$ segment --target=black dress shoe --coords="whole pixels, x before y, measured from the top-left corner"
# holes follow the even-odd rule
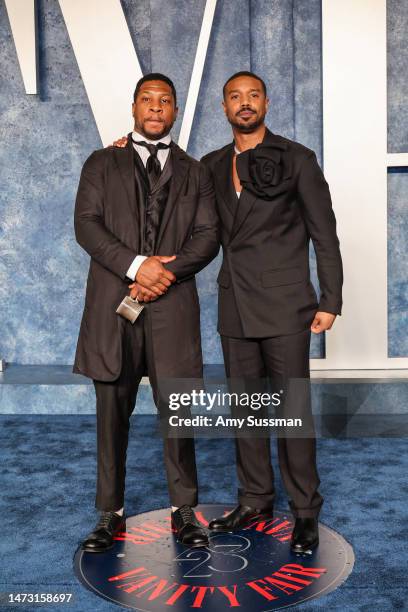
[[[242,529],[247,526],[256,519],[269,519],[273,517],[273,507],[260,510],[249,506],[238,505],[233,511],[226,516],[217,518],[213,520],[209,523],[209,529],[213,531],[226,532],[233,532]]]
[[[82,549],[87,552],[103,552],[113,547],[114,543],[113,539],[116,534],[124,529],[125,529],[126,521],[124,516],[121,516],[112,511],[102,511],[98,522],[95,528],[82,543]]]
[[[296,518],[295,525],[292,533],[291,544],[291,550],[296,553],[306,553],[316,548],[319,542],[318,525],[318,520],[315,518]]]
[[[178,541],[184,545],[190,547],[205,547],[209,545],[209,542],[207,532],[199,524],[193,510],[190,506],[183,505],[174,512],[171,513],[171,520],[172,526],[176,533]]]

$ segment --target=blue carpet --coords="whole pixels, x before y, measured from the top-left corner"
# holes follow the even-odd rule
[[[1,592],[73,592],[72,603],[66,606],[47,605],[46,610],[64,610],[77,612],[116,610],[120,608],[97,597],[79,585],[72,571],[72,557],[81,539],[93,526],[97,516],[94,503],[96,437],[94,416],[60,415],[0,415],[2,477],[1,514],[4,526],[1,541]],[[302,604],[303,610],[352,610],[359,611],[407,609],[407,492],[408,457],[405,439],[319,439],[318,444],[318,462],[325,502],[320,521],[338,531],[353,545],[356,558],[354,570],[346,583],[321,599]],[[129,515],[169,506],[161,451],[161,440],[157,434],[155,417],[139,415],[133,418],[128,455],[126,509]],[[233,441],[200,439],[196,441],[201,503],[234,502],[236,498]],[[286,498],[277,471],[277,508],[287,510]],[[274,465],[277,466],[275,444],[272,444]],[[1,610],[15,610],[16,607],[1,606]],[[43,606],[20,608],[33,610]]]

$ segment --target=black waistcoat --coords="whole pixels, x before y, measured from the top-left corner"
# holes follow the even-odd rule
[[[150,256],[156,254],[157,241],[164,210],[166,206],[170,189],[170,181],[172,174],[171,151],[170,151],[160,176],[156,184],[150,192],[149,187],[146,170],[138,153],[134,149],[136,189],[136,195],[138,200],[140,217],[142,221],[140,225],[140,243],[142,247],[140,254]]]

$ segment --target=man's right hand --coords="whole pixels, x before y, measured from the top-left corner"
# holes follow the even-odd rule
[[[176,259],[175,255],[172,256],[152,256],[147,258],[140,266],[136,275],[136,282],[159,296],[164,294],[176,279],[175,275],[162,265]]]
[[[128,141],[127,136],[124,136],[119,139],[114,141],[112,146],[120,148],[122,148],[126,147]]]

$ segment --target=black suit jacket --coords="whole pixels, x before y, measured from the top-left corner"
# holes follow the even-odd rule
[[[271,200],[257,197],[244,188],[238,201],[231,178],[234,142],[201,158],[214,177],[218,210],[222,224],[221,238],[224,257],[218,278],[219,290],[219,316],[218,329],[221,334],[236,337],[268,337],[295,333],[309,327],[317,310],[341,314],[343,274],[339,243],[336,233],[336,222],[332,207],[329,188],[313,151],[298,143],[267,131],[263,143],[278,146],[285,170]],[[321,296],[319,303],[310,279],[309,260],[309,246],[310,238],[314,245]]]
[[[127,146],[123,149],[111,147],[96,151],[87,159],[82,170],[75,206],[75,230],[77,241],[91,257],[84,308],[73,371],[101,381],[112,381],[119,377],[122,361],[122,338],[126,321],[115,312],[118,305],[129,292],[126,273],[135,256],[142,253],[141,243],[143,215],[141,174],[135,170],[133,145],[129,134]],[[177,259],[167,265],[177,278],[166,294],[147,306],[151,316],[153,351],[157,376],[166,377],[200,376],[202,367],[200,332],[199,303],[194,276],[215,257],[219,249],[219,232],[212,178],[204,165],[190,157],[172,142],[170,155],[172,172],[169,195],[164,211],[157,241],[156,254],[177,255]]]

